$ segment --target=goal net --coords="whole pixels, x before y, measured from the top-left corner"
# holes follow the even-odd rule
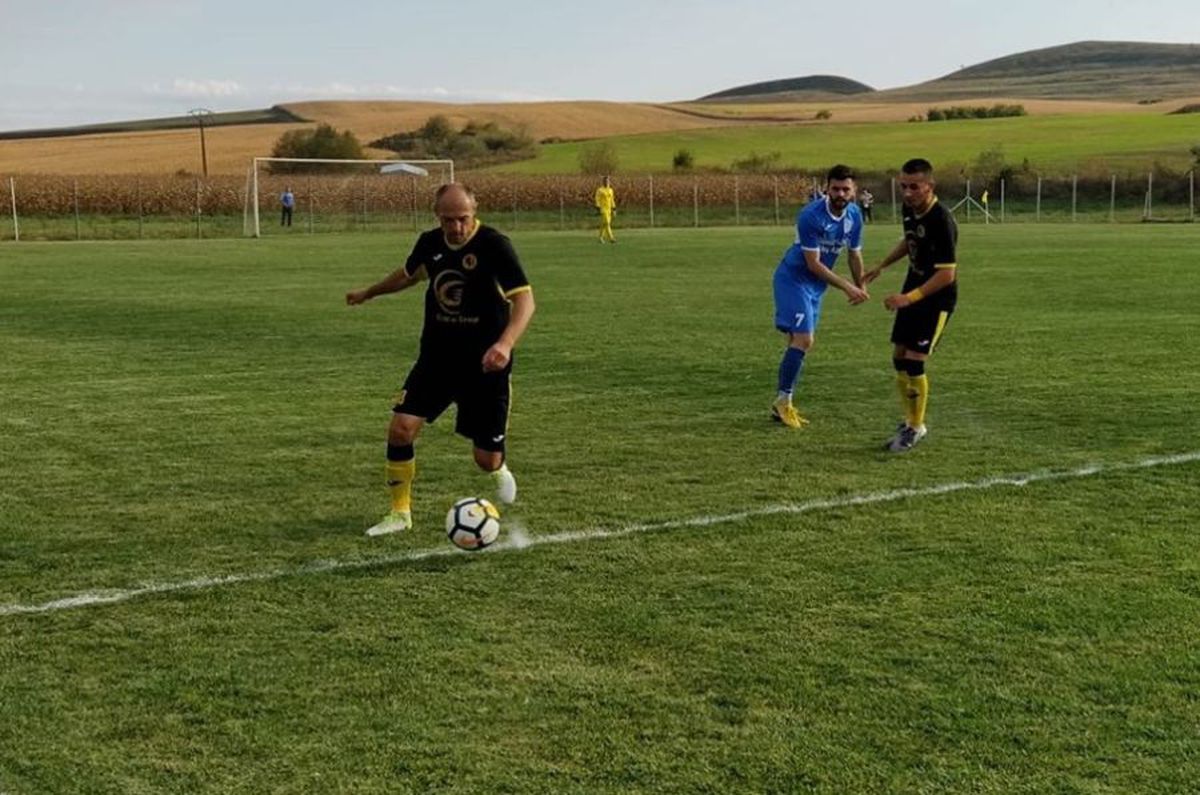
[[[248,170],[244,198],[243,231],[247,237],[304,232],[410,228],[414,230],[429,223],[433,196],[439,186],[454,181],[454,164],[452,160],[355,160],[255,157]]]

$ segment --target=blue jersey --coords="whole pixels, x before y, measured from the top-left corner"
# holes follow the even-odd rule
[[[819,259],[827,268],[833,268],[842,249],[862,250],[863,222],[861,211],[855,203],[849,203],[839,217],[831,213],[827,197],[822,197],[811,202],[800,211],[797,217],[795,242],[785,253],[777,269],[777,277],[788,276],[793,281],[818,295],[823,293],[827,286],[826,282],[810,272],[804,259],[804,250],[819,252]]]

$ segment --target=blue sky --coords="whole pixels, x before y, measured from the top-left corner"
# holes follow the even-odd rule
[[[587,99],[652,102],[685,99],[748,82],[812,74],[841,74],[883,89],[920,82],[977,62],[1024,50],[1090,39],[1200,43],[1200,16],[1194,1],[1145,2],[1010,0],[988,3],[951,0],[921,5],[894,1],[768,2],[613,0],[595,4],[510,0],[447,3],[214,0],[0,0],[5,36],[0,51],[0,131],[181,114],[197,106],[219,111],[254,108],[303,99],[358,98],[426,99],[452,102]]]

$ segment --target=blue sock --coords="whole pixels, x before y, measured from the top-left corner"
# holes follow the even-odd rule
[[[788,346],[785,351],[779,367],[779,391],[790,394],[793,390],[800,373],[805,357],[805,350]]]

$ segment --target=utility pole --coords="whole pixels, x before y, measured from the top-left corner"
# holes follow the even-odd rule
[[[205,108],[194,108],[187,113],[196,118],[198,123],[200,138],[203,176],[207,179],[208,173],[204,120],[206,116],[211,116],[214,112]]]

